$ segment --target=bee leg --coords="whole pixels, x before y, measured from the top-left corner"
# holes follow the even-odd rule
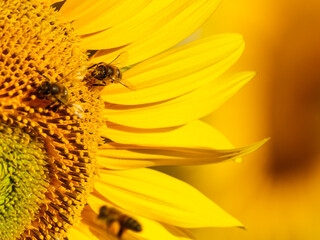
[[[52,110],[54,111],[52,112],[56,112],[61,105],[60,101],[59,103],[54,106],[53,106]]]
[[[98,81],[101,83],[96,83],[92,85],[94,86],[106,86],[107,85],[105,81],[101,80]]]
[[[86,69],[90,69],[96,66],[97,65],[99,64],[95,64],[91,66]]]
[[[36,73],[37,71],[41,76],[45,77],[49,82],[51,80],[40,71],[41,70],[36,69]]]
[[[95,64],[87,68],[88,69],[90,69],[104,62],[100,62],[100,63]]]
[[[121,238],[123,233],[124,233],[125,227],[121,226],[121,227],[117,235],[118,238],[120,239]]]
[[[44,108],[47,109],[52,109],[53,112],[56,112],[61,105],[61,102],[59,101],[54,101],[52,102]]]
[[[57,101],[54,101],[52,102],[48,105],[44,108],[46,109],[49,109],[50,108],[55,104],[56,104]]]

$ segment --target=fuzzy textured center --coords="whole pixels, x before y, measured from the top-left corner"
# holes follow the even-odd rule
[[[46,159],[46,155],[43,144],[38,139],[23,132],[18,128],[11,128],[0,123],[0,231],[1,239],[6,240],[14,239],[24,231],[25,227],[29,225],[40,208],[40,204],[43,200],[49,184],[48,177],[48,171]]]

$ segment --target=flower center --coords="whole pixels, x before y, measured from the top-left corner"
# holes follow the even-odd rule
[[[12,128],[0,123],[0,227],[1,239],[13,239],[17,237],[24,231],[25,227],[29,225],[40,208],[39,203],[41,203],[45,197],[46,190],[48,186],[48,171],[44,147],[37,137],[28,134],[23,132],[18,128]]]
[[[56,13],[53,9],[37,0],[20,0],[18,1],[0,1],[0,140],[0,171],[0,239],[64,239],[67,229],[80,220],[81,211],[86,203],[88,194],[91,192],[96,171],[95,154],[100,141],[99,128],[102,124],[100,114],[103,104],[97,92],[90,92],[85,81],[79,74],[86,67],[87,56],[85,51],[78,46],[79,39],[75,34],[70,23],[61,23],[56,20]]]

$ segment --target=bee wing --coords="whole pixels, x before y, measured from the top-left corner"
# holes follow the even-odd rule
[[[63,79],[69,79],[67,78],[71,75],[75,75],[73,76],[78,80],[82,80],[85,76],[87,72],[87,66],[82,66],[79,68],[74,69],[67,74],[68,75],[63,76],[62,80]]]
[[[83,79],[85,76],[87,72],[88,66],[84,65],[86,66],[81,66],[81,68],[77,69],[77,71],[75,73],[75,78],[79,80],[83,80]]]
[[[136,91],[136,87],[131,83],[128,81],[124,79],[116,79],[113,81],[121,84],[127,88],[133,91]]]
[[[71,114],[75,115],[79,117],[81,120],[84,116],[84,111],[81,106],[81,105],[73,103],[68,103],[70,104],[66,105],[71,112]]]
[[[129,55],[127,52],[121,52],[118,56],[109,63],[110,64],[117,66],[119,65],[123,66],[128,61]]]

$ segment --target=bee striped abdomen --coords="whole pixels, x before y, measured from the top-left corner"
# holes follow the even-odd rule
[[[142,229],[140,224],[134,219],[130,217],[126,216],[125,216],[126,218],[124,219],[123,226],[128,229],[132,230],[136,232],[140,232]]]

